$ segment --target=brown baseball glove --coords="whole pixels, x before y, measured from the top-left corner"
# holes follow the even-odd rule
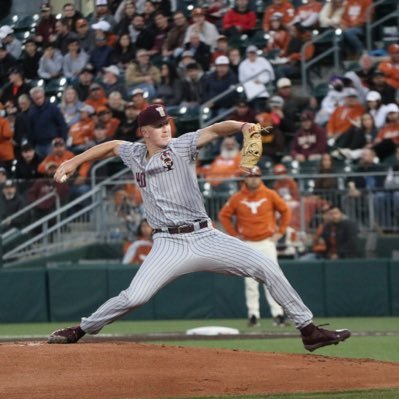
[[[250,172],[252,168],[256,166],[259,161],[262,154],[262,135],[268,134],[272,126],[262,127],[259,123],[255,124],[248,124],[243,125],[242,131],[244,138],[243,146],[242,151],[242,156],[240,164],[240,168],[244,171]]]

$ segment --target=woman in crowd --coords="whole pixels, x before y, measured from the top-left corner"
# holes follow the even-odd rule
[[[71,86],[67,86],[63,93],[62,100],[60,105],[60,109],[69,128],[75,123],[79,121],[80,117],[80,110],[84,104],[78,99],[77,91]]]

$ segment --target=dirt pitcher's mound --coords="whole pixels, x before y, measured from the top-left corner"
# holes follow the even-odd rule
[[[0,398],[62,399],[161,398],[193,397],[220,394],[244,394],[324,391],[395,387],[399,387],[399,363],[387,363],[368,360],[356,360],[325,357],[314,355],[294,355],[226,350],[200,349],[128,343],[82,343],[74,345],[50,345],[42,343],[25,343],[0,344]]]

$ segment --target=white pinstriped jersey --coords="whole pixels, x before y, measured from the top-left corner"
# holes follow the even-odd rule
[[[119,155],[123,161],[132,171],[143,197],[145,216],[152,228],[160,228],[168,226],[175,226],[187,224],[199,219],[208,219],[196,175],[196,163],[197,149],[196,145],[200,131],[188,133],[171,140],[170,144],[164,150],[153,155],[150,159],[146,160],[147,149],[144,143],[125,143],[120,146]]]

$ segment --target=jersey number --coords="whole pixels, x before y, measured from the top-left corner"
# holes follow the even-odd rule
[[[137,172],[136,175],[136,179],[138,186],[142,188],[145,187],[146,187],[146,180],[145,173],[143,172]]]

